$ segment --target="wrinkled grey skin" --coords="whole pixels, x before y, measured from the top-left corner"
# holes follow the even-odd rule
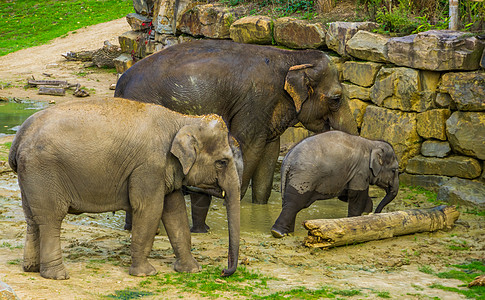
[[[308,129],[315,132],[323,132],[331,128],[357,134],[357,127],[348,105],[342,98],[342,90],[336,67],[325,53],[316,50],[294,51],[267,46],[240,44],[231,41],[211,40],[201,40],[172,46],[139,61],[122,75],[116,86],[115,96],[146,102],[153,102],[185,114],[198,114],[215,113],[221,115],[230,128],[230,131],[240,143],[243,152],[244,168],[242,187],[243,196],[251,180],[253,203],[266,204],[270,195],[275,167],[279,151],[279,137],[288,128],[300,122]],[[204,223],[211,199],[203,195],[196,195],[192,199],[193,232],[207,232],[208,226]]]
[[[129,273],[136,276],[154,275],[157,271],[147,260],[161,218],[176,256],[175,270],[181,272],[196,272],[201,269],[191,254],[191,240],[185,202],[181,189],[183,185],[190,185],[205,189],[225,190],[229,233],[229,268],[223,271],[223,275],[230,275],[236,270],[239,246],[240,181],[237,166],[242,166],[242,158],[236,155],[231,148],[232,139],[222,119],[215,115],[199,117],[182,115],[160,106],[121,99],[78,100],[52,107],[33,115],[24,122],[13,141],[9,156],[9,164],[18,175],[27,227],[23,267],[26,272],[40,272],[42,277],[56,279],[68,279],[68,273],[63,263],[59,237],[61,222],[67,213],[104,212],[123,210],[131,212],[133,216],[133,224],[131,248],[132,262]]]
[[[284,158],[281,169],[282,210],[271,231],[274,237],[280,238],[294,231],[296,214],[302,209],[309,207],[314,201],[328,199],[338,196],[340,200],[348,202],[348,216],[358,216],[365,212],[371,212],[373,208],[372,201],[368,195],[369,185],[375,185],[386,190],[386,194],[374,212],[380,213],[384,207],[396,197],[399,189],[399,181],[398,160],[391,145],[383,141],[374,141],[337,131],[330,131],[307,138],[295,146]]]

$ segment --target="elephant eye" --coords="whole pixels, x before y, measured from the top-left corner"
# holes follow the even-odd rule
[[[221,160],[216,160],[215,164],[217,169],[218,168],[221,169],[226,167],[228,163],[228,159],[219,159]]]
[[[329,109],[332,111],[338,111],[340,107],[341,103],[341,99],[340,96],[336,95],[328,98],[329,104]]]

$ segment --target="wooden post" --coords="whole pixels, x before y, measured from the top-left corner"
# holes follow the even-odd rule
[[[335,219],[321,219],[304,221],[303,225],[308,231],[308,236],[304,241],[305,246],[312,247],[327,248],[381,239],[389,238],[395,236],[403,235],[421,232],[429,232],[452,227],[454,223],[459,217],[459,213],[454,206],[441,205],[437,207],[426,209],[417,209],[387,213],[381,213],[355,217]]]
[[[457,0],[449,0],[449,29],[452,30],[458,30],[458,9],[459,1]]]

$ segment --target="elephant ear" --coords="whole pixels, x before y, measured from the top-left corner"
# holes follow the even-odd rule
[[[379,148],[376,148],[371,150],[370,159],[370,168],[374,176],[378,176],[383,166],[383,157],[384,153],[383,149]]]
[[[188,128],[188,126],[184,126],[179,130],[174,139],[172,143],[170,152],[177,157],[182,166],[183,172],[186,176],[195,162],[196,158],[196,146],[197,142],[195,138]]]
[[[296,108],[296,112],[299,113],[303,104],[308,97],[310,91],[311,93],[311,88],[309,85],[309,81],[306,75],[305,69],[314,67],[310,64],[303,64],[301,65],[297,65],[290,67],[285,80],[285,84],[284,88],[292,98],[294,102]]]

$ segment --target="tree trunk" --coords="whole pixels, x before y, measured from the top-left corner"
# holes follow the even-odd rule
[[[58,88],[48,87],[40,86],[38,90],[38,94],[43,95],[49,95],[60,96],[64,96],[65,94],[65,89],[63,88]]]
[[[457,0],[449,0],[449,29],[452,30],[458,30],[458,11],[459,1]]]
[[[429,232],[452,227],[454,223],[459,217],[459,213],[454,206],[441,205],[437,207],[426,209],[417,209],[387,213],[381,213],[355,217],[336,219],[321,219],[304,221],[303,225],[308,231],[308,237],[305,238],[304,243],[307,247],[314,247],[327,248],[387,238],[395,236],[403,235],[421,232]]]

